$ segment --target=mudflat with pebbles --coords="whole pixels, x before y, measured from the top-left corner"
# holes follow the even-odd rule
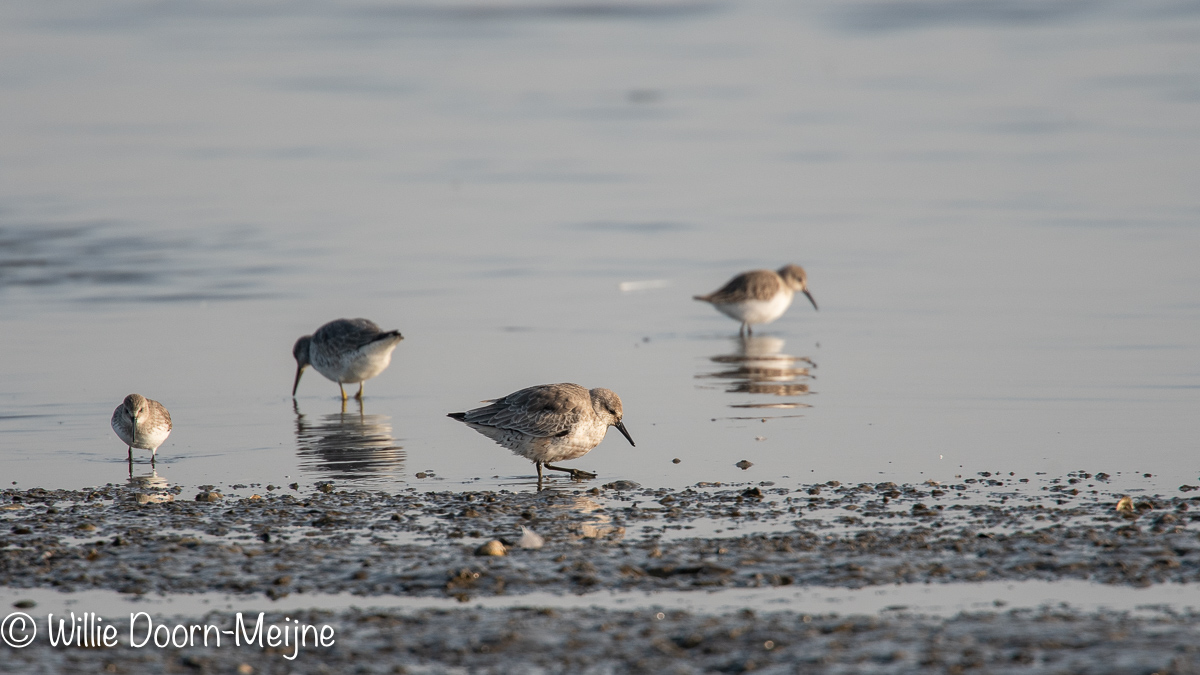
[[[760,589],[958,588],[977,583],[1085,580],[1104,588],[1145,588],[1200,581],[1200,494],[1185,484],[1178,494],[1128,496],[1086,473],[1057,478],[977,477],[950,484],[703,483],[684,489],[653,489],[622,481],[598,485],[563,482],[543,492],[347,491],[327,482],[310,491],[254,485],[186,492],[110,485],[82,490],[0,490],[0,585],[14,598],[21,590],[104,591],[150,600],[225,593],[225,606],[313,598],[313,609],[287,614],[318,617],[339,629],[337,648],[306,650],[306,667],[338,668],[352,662],[369,672],[462,668],[475,672],[589,672],[584,663],[598,672],[734,672],[803,664],[808,672],[833,672],[868,661],[879,673],[1003,666],[1006,672],[1129,672],[1130,668],[1186,673],[1199,656],[1193,638],[1200,623],[1189,608],[1165,607],[1157,614],[1063,606],[1011,607],[998,599],[994,607],[944,616],[898,607],[863,614],[796,610],[779,600],[745,611],[721,609],[720,594]],[[153,662],[171,670],[274,672],[280,652],[185,649],[60,650],[39,642],[0,663],[0,672],[32,672],[100,660],[121,672]],[[634,608],[585,606],[615,593],[642,593]],[[695,608],[655,610],[655,597],[674,597],[695,593]],[[355,605],[381,610],[319,609],[330,595],[353,596]],[[545,538],[541,549],[519,547],[523,526]],[[401,606],[404,600],[447,599],[445,607]],[[512,605],[488,608],[477,603],[503,598]]]

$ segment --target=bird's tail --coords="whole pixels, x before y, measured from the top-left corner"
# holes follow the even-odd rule
[[[447,414],[447,416],[456,420],[461,421],[465,421],[466,412],[455,412]]]
[[[711,302],[711,295],[697,295],[692,297],[695,300],[709,302]]]

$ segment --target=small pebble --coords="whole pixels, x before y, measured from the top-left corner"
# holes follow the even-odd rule
[[[475,555],[480,556],[505,556],[507,552],[506,548],[503,543],[498,540],[491,540],[476,549]]]

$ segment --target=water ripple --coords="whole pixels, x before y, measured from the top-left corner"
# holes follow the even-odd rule
[[[10,294],[22,289],[35,294],[38,299],[96,302],[226,300],[271,295],[263,279],[279,269],[249,255],[262,250],[263,244],[249,227],[223,228],[188,233],[139,230],[130,224],[105,221],[79,223],[38,222],[13,224],[0,223],[0,293]]]

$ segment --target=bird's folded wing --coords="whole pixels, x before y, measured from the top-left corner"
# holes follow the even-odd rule
[[[582,405],[590,406],[590,395],[580,387],[583,397],[577,392],[558,390],[542,387],[532,387],[514,393],[487,406],[469,410],[462,421],[516,431],[538,437],[556,436],[569,430],[579,422],[586,412]]]
[[[378,339],[383,332],[378,325],[367,319],[359,318],[337,320],[323,326],[314,334],[314,341],[320,344],[325,348],[337,351],[351,351],[356,350]]]
[[[749,300],[770,300],[781,288],[780,280],[776,274],[768,270],[756,270],[741,274],[733,278],[722,288],[708,296],[710,302],[733,302]]]

